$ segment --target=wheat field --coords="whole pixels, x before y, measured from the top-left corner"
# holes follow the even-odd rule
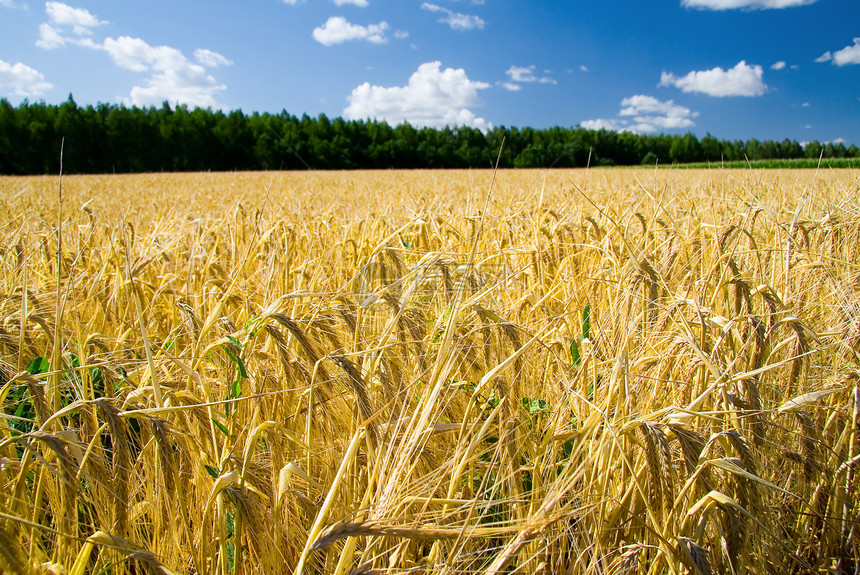
[[[0,569],[6,573],[346,574],[453,573],[694,574],[723,573],[857,573],[860,563],[860,406],[860,172],[842,171],[748,171],[559,170],[211,174],[0,178],[0,401]]]

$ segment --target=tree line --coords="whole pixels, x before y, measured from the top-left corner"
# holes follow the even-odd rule
[[[813,141],[803,145],[795,141],[721,140],[708,135],[700,139],[690,132],[682,135],[642,135],[625,132],[556,127],[545,129],[497,127],[485,132],[470,127],[419,128],[406,124],[392,126],[384,122],[329,119],[324,113],[314,118],[305,115],[229,112],[164,104],[160,107],[141,108],[116,105],[78,106],[71,97],[59,106],[24,101],[16,107],[0,98],[0,175],[54,174],[60,170],[60,148],[62,140],[64,173],[122,173],[172,171],[197,171],[343,169],[482,168],[494,166],[503,140],[500,167],[531,168],[670,164],[775,159],[860,157],[857,146]]]

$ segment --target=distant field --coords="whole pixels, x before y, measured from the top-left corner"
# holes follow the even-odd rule
[[[804,169],[831,169],[860,168],[860,159],[854,158],[817,158],[815,159],[789,159],[757,160],[737,162],[724,162],[684,164],[676,167],[688,169]]]
[[[860,172],[827,168],[819,170],[615,170],[499,171],[460,171],[153,174],[63,178],[61,218],[58,178],[0,178],[0,319],[0,571],[12,573],[293,573],[774,573],[853,572],[860,561],[860,386]]]

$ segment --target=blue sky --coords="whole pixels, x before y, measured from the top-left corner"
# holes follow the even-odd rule
[[[781,139],[860,142],[860,0],[613,0],[524,2],[511,0],[253,0],[239,3],[222,0],[82,0],[46,3],[29,0],[0,0],[0,95],[16,105],[24,99],[60,104],[71,92],[78,104],[161,105],[162,101],[230,110],[253,111],[384,119],[393,124],[406,120],[415,125],[528,126],[538,128],[579,125],[645,133],[708,133],[724,139]]]

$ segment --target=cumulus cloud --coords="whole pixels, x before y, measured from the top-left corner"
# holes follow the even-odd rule
[[[527,67],[523,67],[512,65],[505,73],[509,77],[509,81],[500,84],[509,91],[519,91],[523,87],[519,84],[537,82],[547,84],[557,84],[556,80],[548,76],[538,77],[535,73],[535,66],[533,65]],[[543,72],[548,73],[548,71]]]
[[[329,46],[355,40],[362,40],[377,44],[386,43],[385,33],[389,26],[385,21],[367,26],[363,26],[350,23],[344,17],[337,16],[329,18],[323,26],[314,29],[312,35],[315,40],[324,45]]]
[[[485,21],[476,15],[471,15],[455,12],[447,8],[427,2],[421,5],[423,10],[435,13],[440,13],[444,15],[437,22],[448,24],[452,29],[460,31],[475,29],[484,29],[485,25]]]
[[[37,45],[45,49],[52,49],[72,44],[107,53],[117,66],[131,71],[148,74],[141,85],[132,87],[129,97],[122,100],[128,105],[142,106],[157,105],[167,101],[171,103],[202,107],[217,107],[216,95],[226,89],[224,85],[217,82],[205,69],[231,65],[232,61],[217,52],[206,49],[199,49],[194,52],[195,63],[191,61],[178,49],[168,46],[152,46],[143,39],[127,36],[109,37],[98,43],[91,38],[93,30],[105,23],[86,10],[74,7],[58,2],[46,2],[47,21],[40,26],[40,37]]]
[[[676,104],[673,100],[661,101],[651,96],[643,95],[635,95],[622,100],[618,118],[612,119],[605,119],[601,118],[580,122],[581,127],[595,130],[604,129],[614,131],[627,131],[637,133],[653,133],[661,130],[682,129],[691,127],[695,125],[693,118],[698,117],[698,112],[692,112],[689,108]]]
[[[107,38],[104,42],[103,47],[117,65],[123,68],[137,72],[143,72],[151,70],[162,71],[177,68],[188,62],[179,49],[166,46],[152,46],[140,38],[124,36],[117,38]]]
[[[23,97],[39,97],[49,90],[53,88],[53,85],[45,81],[44,75],[34,69],[19,62],[12,65],[0,59],[0,94],[9,93],[16,96]]]
[[[855,64],[860,64],[860,38],[853,38],[854,44],[832,53],[828,51],[816,58],[815,62],[824,62],[831,61],[835,65],[840,66]]]
[[[605,119],[600,118],[596,119],[583,121],[579,124],[584,128],[591,130],[625,131],[629,129],[626,121],[621,120]]]
[[[39,27],[39,37],[36,43],[36,45],[44,49],[48,50],[64,46],[69,40],[65,37],[60,29],[47,23],[42,23]]]
[[[140,38],[122,36],[116,39],[108,38],[104,41],[103,48],[118,66],[137,72],[148,72],[152,75],[145,80],[145,85],[132,88],[130,97],[125,100],[128,104],[139,106],[157,105],[164,101],[202,107],[217,107],[216,94],[226,89],[226,86],[219,84],[201,65],[190,62],[178,49],[166,46],[152,46]],[[221,65],[230,61],[221,55],[207,50],[198,50],[195,54],[199,60],[216,60]]]
[[[218,53],[207,49],[197,49],[194,53],[195,60],[202,65],[211,68],[233,65],[233,61]]]
[[[785,69],[787,65],[785,61],[778,61],[773,64],[769,67],[773,70],[780,70]]]
[[[441,61],[423,63],[411,76],[406,86],[376,86],[366,82],[355,88],[348,98],[349,106],[342,111],[346,119],[369,119],[384,120],[391,124],[407,122],[418,127],[468,126],[486,130],[493,126],[483,118],[478,117],[469,109],[483,105],[477,91],[490,87],[487,83],[470,80],[464,69],[441,68]]]
[[[713,97],[744,96],[749,97],[763,95],[768,88],[762,79],[763,71],[761,65],[749,66],[742,60],[733,68],[726,70],[719,67],[703,71],[693,71],[682,77],[678,77],[671,73],[662,72],[660,86],[674,86],[685,92],[693,92],[706,94]]]
[[[88,35],[92,34],[92,28],[108,23],[99,20],[85,9],[79,8],[75,8],[59,2],[46,2],[46,12],[51,23],[60,26],[68,26],[72,27],[74,33],[80,35]]]
[[[690,116],[690,111],[688,108],[675,104],[673,100],[661,101],[656,98],[645,95],[636,95],[622,100],[622,108],[618,116],[660,115],[669,118],[686,118]],[[684,127],[688,126],[693,124],[686,123]]]
[[[136,106],[148,106],[157,105],[165,101],[175,104],[185,104],[194,107],[217,107],[216,94],[226,89],[224,85],[218,84],[214,78],[206,73],[202,67],[194,65],[189,65],[154,74],[145,80],[145,86],[136,86],[132,88],[129,98],[123,100],[128,104]]]
[[[634,124],[632,130],[643,133],[652,132],[661,129],[681,129],[691,127],[695,125],[692,118],[698,116],[698,112],[693,112],[688,108],[675,104],[673,100],[661,101],[653,97],[644,95],[636,95],[622,100],[622,108],[618,115],[622,117],[632,117]]]
[[[685,7],[690,8],[721,11],[735,9],[745,9],[749,10],[760,9],[781,9],[812,4],[818,0],[682,0],[681,4]]]
[[[853,40],[854,44],[846,47],[838,51],[833,54],[833,63],[838,66],[842,66],[852,64],[860,64],[860,38],[854,38]]]
[[[535,65],[527,67],[519,67],[512,65],[505,73],[515,82],[532,82],[537,81],[537,77],[534,74]]]
[[[97,46],[92,40],[93,29],[107,23],[99,20],[86,9],[77,8],[58,2],[47,2],[45,11],[48,17],[48,22],[41,24],[39,28],[39,38],[35,44],[44,49],[52,49],[61,47],[67,44],[75,44],[93,48]]]

